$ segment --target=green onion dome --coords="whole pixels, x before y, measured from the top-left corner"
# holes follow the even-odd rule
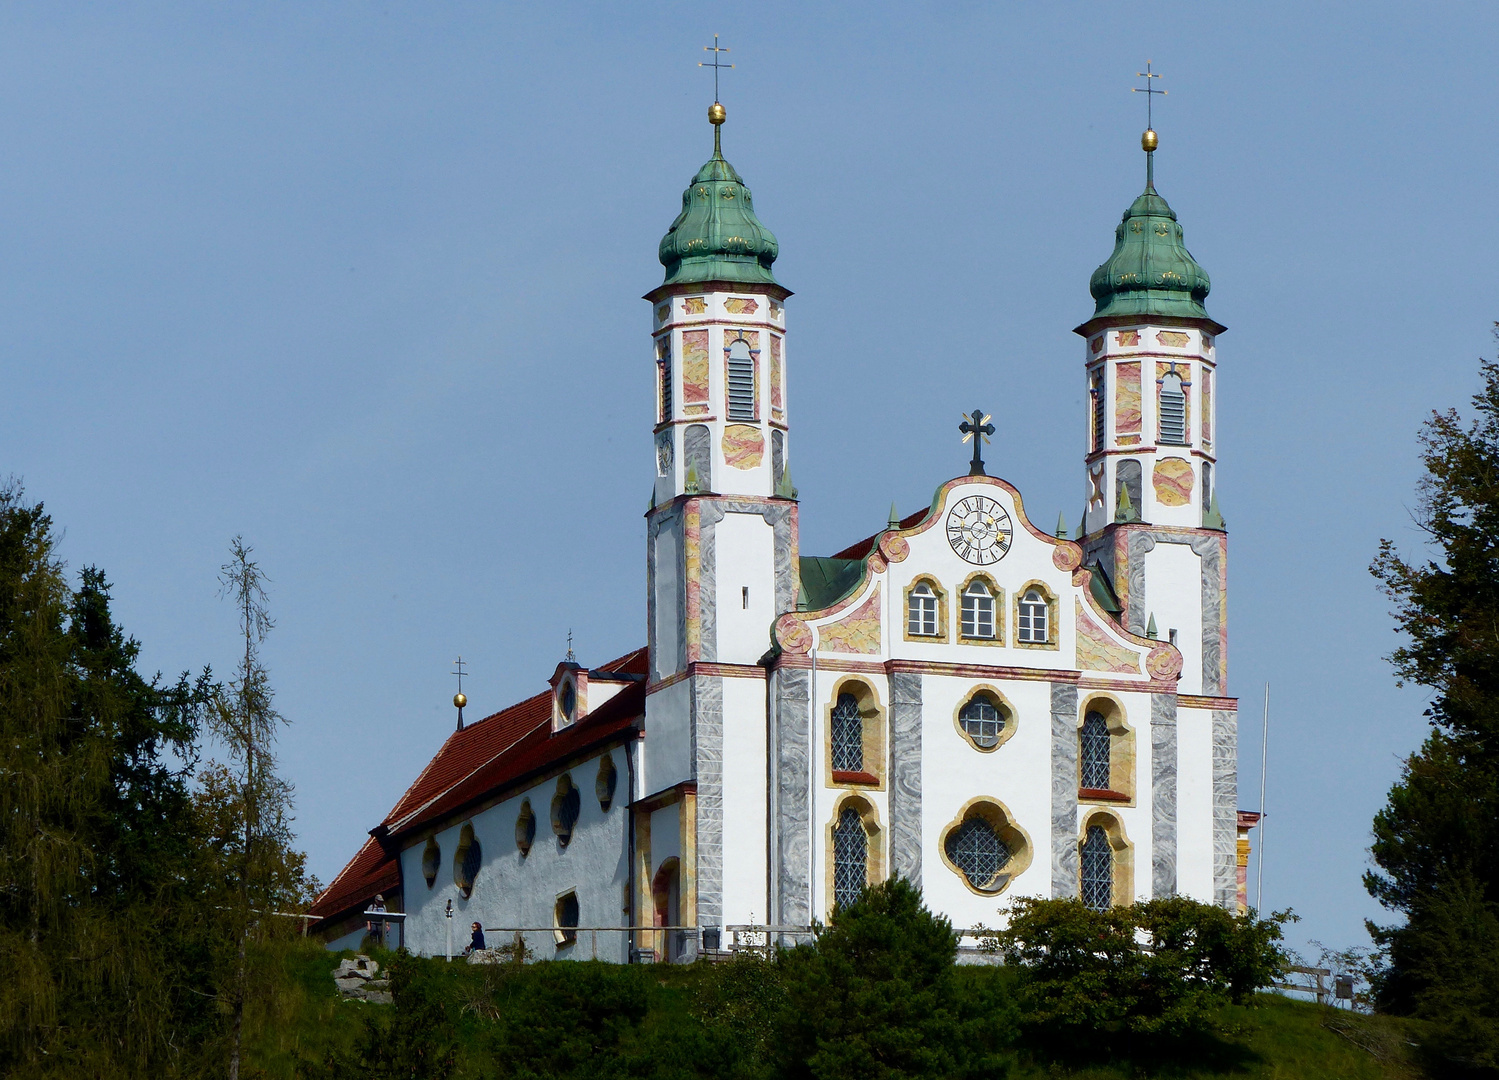
[[[753,211],[752,195],[735,169],[722,156],[720,146],[721,111],[715,125],[714,155],[704,164],[683,194],[683,209],[660,242],[659,258],[665,269],[664,285],[719,281],[752,285],[778,285],[770,269],[778,254],[778,244],[773,234],[760,222]]]
[[[1147,188],[1126,211],[1116,231],[1116,246],[1110,258],[1095,270],[1090,281],[1090,291],[1096,302],[1094,318],[1117,316],[1161,316],[1208,319],[1203,303],[1210,290],[1209,276],[1186,249],[1176,214],[1155,190],[1148,171]]]

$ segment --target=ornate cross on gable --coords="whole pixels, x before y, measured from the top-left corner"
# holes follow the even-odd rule
[[[963,434],[962,443],[973,439],[973,457],[971,462],[969,475],[974,476],[986,475],[981,454],[981,442],[985,443],[989,442],[988,436],[994,434],[996,429],[990,421],[991,415],[983,413],[982,409],[975,409],[971,415],[965,415],[964,421],[958,427]]]
[[[714,70],[715,86],[715,103],[719,102],[719,70],[724,69],[732,69],[734,64],[720,64],[718,54],[731,51],[728,47],[720,48],[718,44],[719,38],[716,33],[713,46],[703,46],[704,50],[713,53],[712,63],[699,63],[699,67],[710,67]]]

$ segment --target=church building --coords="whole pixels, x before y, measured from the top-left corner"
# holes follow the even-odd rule
[[[872,884],[897,874],[921,886],[928,905],[960,928],[996,924],[1014,896],[1076,897],[1097,908],[1174,894],[1243,909],[1235,699],[1227,696],[1226,535],[1214,488],[1217,324],[1204,309],[1210,279],[1187,251],[1176,215],[1153,186],[1154,130],[1144,132],[1147,183],[1115,229],[1114,250],[1089,281],[1095,311],[1077,328],[1088,406],[1077,420],[1087,507],[1074,536],[1032,522],[1015,487],[987,474],[980,454],[989,419],[977,411],[962,427],[975,444],[969,473],[938,483],[929,505],[828,556],[799,550],[797,493],[791,482],[793,364],[786,289],[772,272],[779,244],[757,215],[749,187],[720,152],[724,108],[713,103],[714,152],[682,194],[682,209],[658,247],[665,278],[650,294],[650,341],[640,374],[656,385],[651,431],[654,483],[647,523],[648,598],[643,648],[593,666],[568,655],[538,694],[467,726],[462,723],[315,903],[316,928],[334,949],[360,945],[374,896],[403,917],[405,946],[427,956],[462,948],[475,921],[496,945],[521,934],[537,957],[675,961],[727,946],[737,929],[756,925],[791,939]]]

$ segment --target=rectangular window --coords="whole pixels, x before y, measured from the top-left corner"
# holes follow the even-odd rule
[[[995,637],[994,599],[981,584],[966,590],[962,598],[961,619],[961,632],[963,637],[978,639],[991,639]]]
[[[727,367],[727,414],[730,421],[754,421],[757,417],[755,394],[755,379],[754,360],[749,343],[742,337],[729,344]]]
[[[921,584],[911,593],[908,606],[908,634],[915,636],[938,636],[938,598],[927,585]]]

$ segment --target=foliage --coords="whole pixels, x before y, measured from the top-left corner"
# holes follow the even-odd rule
[[[443,1080],[452,1075],[456,1064],[455,1031],[443,999],[443,993],[432,962],[416,959],[403,952],[391,959],[390,974],[394,1008],[366,1015],[356,1049],[348,1054],[331,1054],[309,1072],[331,1078],[356,1076],[373,1080],[406,1080],[415,1076],[427,1080]]]
[[[228,1016],[227,1048],[229,1079],[238,1080],[246,1009],[272,992],[276,976],[255,964],[252,945],[295,931],[280,913],[298,911],[311,901],[312,885],[305,878],[305,858],[291,846],[291,787],[275,773],[275,732],[287,722],[273,706],[273,692],[260,649],[274,624],[269,613],[264,574],[240,536],[231,541],[231,559],[221,569],[222,594],[230,598],[238,611],[243,652],[230,683],[215,695],[208,716],[209,729],[225,744],[233,767],[215,766],[205,772],[197,802],[200,836],[211,853],[206,870],[210,920],[215,927],[217,1000]]]
[[[1002,1066],[987,1041],[966,1047],[959,1036],[963,1029],[953,974],[957,940],[947,919],[933,915],[925,906],[918,889],[899,877],[866,889],[855,903],[835,909],[830,926],[816,928],[816,943],[786,953],[782,961],[788,1000],[779,1049],[782,1075],[825,1078],[862,1077],[888,1078],[963,1075],[972,1063],[970,1055],[981,1058],[989,1071]],[[982,1026],[969,1034],[983,1036]]]
[[[1365,876],[1366,887],[1385,907],[1405,917],[1403,924],[1369,928],[1390,962],[1375,988],[1382,1006],[1430,1021],[1429,1051],[1446,1059],[1446,1067],[1499,1071],[1499,869],[1499,557],[1499,363],[1481,363],[1482,387],[1472,400],[1474,418],[1465,422],[1455,410],[1433,414],[1420,435],[1423,475],[1415,517],[1435,556],[1408,562],[1385,540],[1371,568],[1392,602],[1397,629],[1405,641],[1390,656],[1398,677],[1434,691],[1427,715],[1433,728],[1419,751],[1410,756],[1374,823],[1373,870]]]
[[[1083,1036],[1121,1036],[1173,1039],[1199,1035],[1211,1029],[1214,1016],[1228,1003],[1245,1003],[1254,990],[1273,980],[1286,963],[1278,944],[1286,913],[1268,920],[1234,915],[1218,907],[1175,896],[1097,911],[1074,899],[1045,900],[1025,897],[1014,902],[1008,927],[991,940],[1009,963],[1022,967],[1025,976],[1019,988],[1023,1027],[1043,1042],[1059,1046]]]
[[[191,1068],[191,1046],[210,1020],[195,986],[201,928],[190,907],[196,890],[188,784],[201,714],[210,692],[209,676],[167,684],[144,678],[135,670],[140,647],[113,622],[108,583],[100,570],[86,568],[76,593],[67,586],[50,519],[40,505],[27,505],[18,484],[0,486],[0,777],[0,1026],[0,1071],[9,1076],[56,1074],[155,1076]]]

